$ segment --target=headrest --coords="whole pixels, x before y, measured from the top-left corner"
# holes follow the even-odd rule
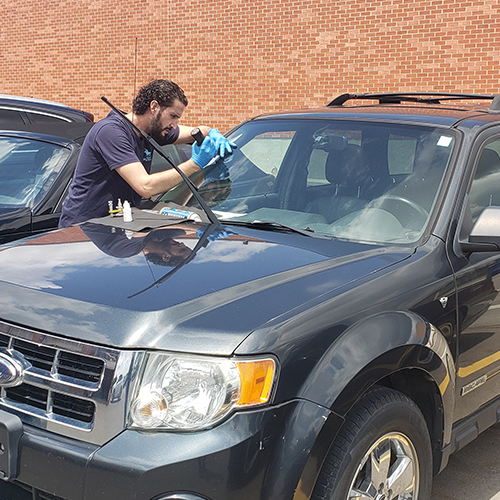
[[[356,183],[363,175],[363,167],[360,147],[356,145],[347,145],[344,149],[330,152],[327,159],[325,169],[325,174],[328,181],[333,184],[337,184]]]

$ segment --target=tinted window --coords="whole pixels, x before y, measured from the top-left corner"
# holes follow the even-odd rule
[[[173,144],[169,145],[163,146],[163,151],[172,162],[177,165],[186,161],[190,158],[191,152],[191,146],[182,144],[180,145],[174,145]],[[172,167],[168,161],[155,151],[154,150],[151,168],[151,173],[167,170]]]
[[[17,124],[21,125],[24,123],[22,119],[21,115],[18,111],[5,109],[0,109],[0,127],[3,125],[17,125]]]
[[[0,137],[0,206],[32,207],[39,201],[52,185],[57,177],[57,175],[64,165],[70,153],[68,149],[52,144],[24,138]]]
[[[64,118],[51,115],[42,114],[38,113],[27,113],[31,122],[37,124],[41,124],[48,123],[46,124],[54,123],[69,122],[70,120]]]

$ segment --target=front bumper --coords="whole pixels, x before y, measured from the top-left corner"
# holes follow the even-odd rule
[[[19,475],[13,483],[0,482],[0,500],[23,500],[22,493],[32,490],[25,499],[35,498],[57,500],[147,500],[158,499],[207,500],[304,499],[309,497],[325,453],[342,420],[324,408],[313,403],[301,400],[254,411],[237,413],[225,422],[210,430],[188,433],[144,432],[126,430],[103,446],[99,447],[26,426],[20,442],[19,457]]]

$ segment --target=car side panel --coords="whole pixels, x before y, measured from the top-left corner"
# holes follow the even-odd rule
[[[1,214],[0,215],[0,244],[8,242],[31,234],[32,226],[32,210],[28,207],[23,207]]]

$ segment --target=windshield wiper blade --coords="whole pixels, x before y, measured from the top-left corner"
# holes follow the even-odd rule
[[[238,225],[271,231],[284,231],[296,233],[309,237],[323,237],[325,236],[316,233],[310,228],[301,229],[274,221],[267,221],[257,220],[253,221],[235,220],[225,220],[225,219],[221,221],[227,225]]]
[[[188,186],[194,197],[202,208],[211,223],[215,224],[219,224],[219,221],[216,216],[199,193],[196,187],[186,174],[173,162],[163,150],[159,143],[148,134],[143,131],[138,127],[120,110],[113,105],[106,97],[102,96],[101,99],[104,102],[129,124],[152,146],[154,150],[168,162],[177,172]]]

